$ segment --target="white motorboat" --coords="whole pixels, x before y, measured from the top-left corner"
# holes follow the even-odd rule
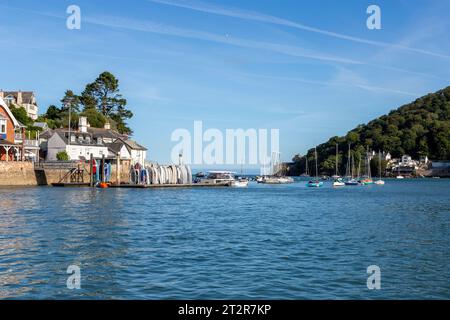
[[[240,188],[243,187],[247,187],[249,183],[249,180],[244,178],[240,178],[242,179],[237,179],[232,182],[231,181],[231,186],[234,187]]]
[[[292,177],[282,176],[266,176],[262,178],[261,183],[270,184],[286,184],[293,183],[294,181]]]
[[[218,184],[229,185],[231,186],[236,180],[234,174],[236,173],[229,171],[210,171],[206,177],[207,178],[203,178],[198,182],[205,184]]]

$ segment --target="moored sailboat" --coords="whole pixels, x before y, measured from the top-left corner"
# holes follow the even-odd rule
[[[369,185],[374,183],[371,177],[370,162],[370,160],[368,148],[367,149],[365,160],[365,162],[366,172],[364,177],[360,180],[361,184],[365,185]]]
[[[315,147],[315,159],[316,175],[314,180],[310,180],[307,184],[308,187],[321,187],[323,184],[323,182],[318,180],[318,168],[317,155],[317,151]]]
[[[385,183],[385,181],[381,179],[382,175],[382,173],[381,175],[382,169],[381,153],[379,150],[379,161],[378,165],[379,169],[379,176],[378,181],[377,179],[374,183],[377,185],[384,185]]]
[[[335,174],[333,183],[333,187],[338,187],[345,186],[345,183],[339,175],[338,168],[338,156],[339,158],[338,149],[338,145],[336,142],[336,159],[335,164],[336,162]]]
[[[359,185],[359,184],[358,180],[354,178],[354,160],[352,155],[351,154],[351,147],[349,143],[348,156],[347,167],[346,172],[346,176],[347,180],[345,181],[345,185],[348,186],[355,186]]]

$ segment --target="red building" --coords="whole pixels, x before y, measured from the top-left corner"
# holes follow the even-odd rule
[[[24,159],[24,147],[23,143],[25,135],[25,127],[18,122],[7,105],[0,96],[0,161],[19,161]],[[20,144],[16,143],[16,139],[22,141]]]

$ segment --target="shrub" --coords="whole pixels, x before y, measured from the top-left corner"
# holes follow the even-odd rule
[[[60,151],[62,152],[58,152],[56,156],[59,162],[60,161],[67,161],[69,160],[69,156],[66,151]]]

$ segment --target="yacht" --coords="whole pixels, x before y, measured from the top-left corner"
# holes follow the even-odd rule
[[[345,186],[345,182],[343,180],[339,175],[338,164],[339,154],[338,149],[338,145],[336,142],[336,154],[335,167],[336,165],[335,171],[335,175],[332,176],[333,180],[333,184],[332,182],[333,187],[340,187]]]
[[[220,184],[227,185],[231,186],[236,180],[234,174],[236,173],[229,171],[209,171],[206,177],[201,179],[200,180],[199,182],[203,184],[216,184],[214,185]]]
[[[316,171],[316,175],[314,180],[310,180],[307,184],[307,187],[311,187],[318,188],[323,186],[323,182],[318,180],[318,170],[317,155],[317,151],[315,147],[315,161]]]

